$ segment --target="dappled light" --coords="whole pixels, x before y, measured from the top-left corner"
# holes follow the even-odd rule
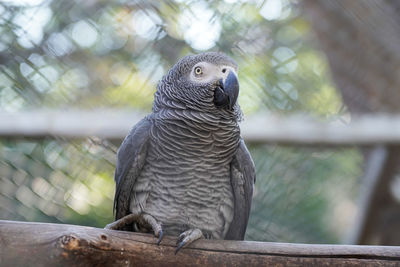
[[[326,57],[317,47],[310,25],[302,15],[298,1],[275,0],[259,1],[108,1],[19,1],[0,2],[0,106],[2,111],[17,112],[39,109],[68,111],[72,109],[96,110],[100,108],[116,108],[146,113],[150,111],[158,81],[177,60],[186,54],[220,50],[235,59],[239,66],[240,95],[239,102],[245,118],[262,113],[269,113],[278,115],[307,114],[324,121],[347,121],[350,114],[332,80]],[[355,218],[363,161],[362,153],[351,145],[345,148],[295,147],[255,143],[248,146],[256,164],[257,180],[246,240],[317,243],[340,243]],[[100,140],[94,137],[79,139],[68,139],[62,136],[54,136],[43,139],[17,138],[0,138],[0,219],[69,223],[102,227],[113,220],[112,205],[114,194],[113,174],[115,167],[115,154],[121,140]],[[399,195],[397,188],[393,194]]]

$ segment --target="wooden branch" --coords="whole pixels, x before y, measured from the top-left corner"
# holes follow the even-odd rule
[[[155,244],[157,239],[149,234],[143,234],[109,230],[80,226],[57,224],[19,222],[11,221],[0,221],[0,266],[162,266],[269,266],[274,265],[289,266],[302,266],[307,265],[320,266],[324,265],[343,266],[398,266],[400,262],[400,247],[332,245],[316,245],[276,243],[241,241],[203,240],[198,241],[174,255],[176,238],[166,236],[159,247]]]
[[[266,113],[246,117],[241,124],[241,134],[248,143],[272,143],[296,145],[368,145],[400,143],[400,116],[374,115],[353,118],[352,122],[347,124],[342,122],[324,122],[308,117],[299,115],[285,116],[279,116]],[[109,110],[101,110],[85,111],[73,110],[71,111],[38,111],[15,113],[0,113],[0,136],[11,138],[21,137],[25,138],[55,136],[69,138],[84,138],[92,136],[109,139],[123,139],[131,127],[146,115],[133,111]]]

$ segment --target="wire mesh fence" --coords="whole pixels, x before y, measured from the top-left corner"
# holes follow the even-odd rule
[[[168,69],[182,56],[207,50],[221,51],[233,57],[238,63],[241,88],[239,102],[246,116],[265,111],[284,115],[296,113],[311,114],[323,120],[344,120],[350,115],[331,80],[326,58],[316,47],[309,23],[304,19],[298,1],[275,0],[259,1],[64,1],[38,0],[34,1],[8,1],[0,3],[0,104],[3,111],[11,112],[44,108],[68,111],[71,107],[92,110],[99,108],[127,108],[146,112],[150,111],[157,82]],[[246,239],[252,240],[321,243],[337,243],[342,241],[355,217],[363,167],[363,154],[356,148],[291,147],[274,145],[253,144],[249,147],[257,168],[257,181]],[[0,219],[59,222],[102,227],[112,220],[112,202],[114,191],[113,173],[115,164],[115,151],[120,143],[92,138],[70,140],[59,135],[43,139],[17,138],[1,138],[0,143]]]

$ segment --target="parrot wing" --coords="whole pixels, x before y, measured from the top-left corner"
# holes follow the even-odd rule
[[[231,163],[231,182],[234,201],[234,216],[227,233],[224,239],[231,240],[243,240],[245,233],[249,217],[253,192],[253,188],[256,178],[254,163],[248,150],[242,138],[241,140],[238,149]]]
[[[116,183],[116,188],[114,200],[114,207],[115,219],[117,220],[129,214],[131,195],[133,186],[143,167],[146,160],[147,153],[147,149],[149,145],[150,131],[152,122],[146,117],[134,126],[125,138],[120,147],[117,154],[117,164],[114,178]]]

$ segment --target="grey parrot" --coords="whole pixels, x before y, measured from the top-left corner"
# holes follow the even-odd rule
[[[152,232],[158,239],[159,245],[164,234],[178,236],[176,252],[199,238],[243,240],[249,217],[255,179],[255,166],[240,134],[238,122],[243,117],[237,101],[239,90],[236,62],[222,53],[210,52],[185,56],[176,63],[159,82],[155,94],[152,112],[133,127],[122,143],[118,151],[115,175],[116,189],[114,201],[115,222],[108,224],[106,229]]]

